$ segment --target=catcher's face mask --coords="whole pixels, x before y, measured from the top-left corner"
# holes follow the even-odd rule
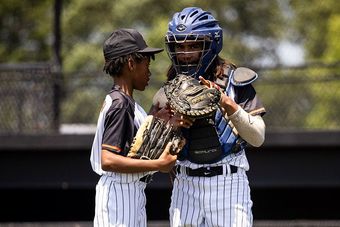
[[[171,35],[167,34],[166,37],[166,42],[167,52],[178,75],[179,74],[183,74],[192,76],[196,78],[200,75],[203,74],[206,69],[208,64],[204,61],[211,53],[211,46],[212,42],[210,38],[206,36],[194,35]]]
[[[199,61],[202,53],[202,48],[204,44],[205,43],[199,42],[185,42],[183,43],[176,43],[175,46],[175,50],[177,59],[180,65],[187,65],[194,64],[198,64]]]

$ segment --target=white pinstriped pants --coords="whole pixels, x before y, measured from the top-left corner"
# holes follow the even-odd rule
[[[94,225],[96,227],[147,227],[146,208],[145,210],[146,200],[145,191],[146,183],[139,181],[135,181],[128,183],[121,183],[113,182],[112,178],[103,175],[100,179],[96,186],[95,210]]]
[[[178,174],[174,182],[171,200],[171,205],[169,210],[170,216],[170,222],[172,227],[201,227],[205,226],[214,227],[248,227],[253,225],[253,218],[251,209],[253,204],[250,197],[250,191],[248,179],[243,169],[238,169],[237,173],[225,175],[221,175],[212,177],[192,177],[182,174]]]

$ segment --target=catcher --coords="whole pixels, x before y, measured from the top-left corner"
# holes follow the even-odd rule
[[[178,157],[169,213],[171,226],[252,226],[252,203],[248,179],[246,173],[249,169],[245,149],[247,145],[261,146],[264,141],[265,125],[262,117],[265,113],[265,109],[261,103],[252,84],[257,79],[257,74],[250,69],[236,66],[218,55],[222,51],[223,37],[223,32],[217,21],[211,13],[196,7],[190,7],[175,13],[169,23],[168,30],[165,37],[167,51],[172,63],[167,75],[168,82],[154,96],[151,112],[155,113],[166,105],[170,105],[169,115],[180,119],[180,123],[188,127],[181,130],[187,142]],[[190,88],[193,82],[185,82],[189,76],[211,89],[215,87],[223,92],[216,93],[216,99],[192,98],[201,93],[207,93],[204,89]],[[206,112],[205,104],[212,105]],[[215,100],[219,101],[216,109]],[[182,88],[187,88],[184,92]]]

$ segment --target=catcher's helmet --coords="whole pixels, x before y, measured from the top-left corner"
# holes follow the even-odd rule
[[[167,48],[167,52],[174,66],[177,73],[180,74],[190,75],[196,78],[201,75],[203,76],[207,69],[222,49],[223,37],[223,32],[216,19],[212,16],[210,12],[205,11],[197,7],[188,7],[174,14],[172,19],[169,23],[168,30],[165,37],[165,43]],[[198,62],[183,62],[179,61],[178,56],[179,53],[175,46],[185,42],[199,42],[203,45],[200,51],[200,58]],[[193,52],[183,52],[180,54],[188,54]]]

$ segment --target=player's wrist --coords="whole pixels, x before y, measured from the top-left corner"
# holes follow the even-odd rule
[[[239,109],[239,105],[236,103],[229,97],[225,94],[222,94],[221,97],[219,104],[222,110],[225,115],[229,116],[233,114]]]

